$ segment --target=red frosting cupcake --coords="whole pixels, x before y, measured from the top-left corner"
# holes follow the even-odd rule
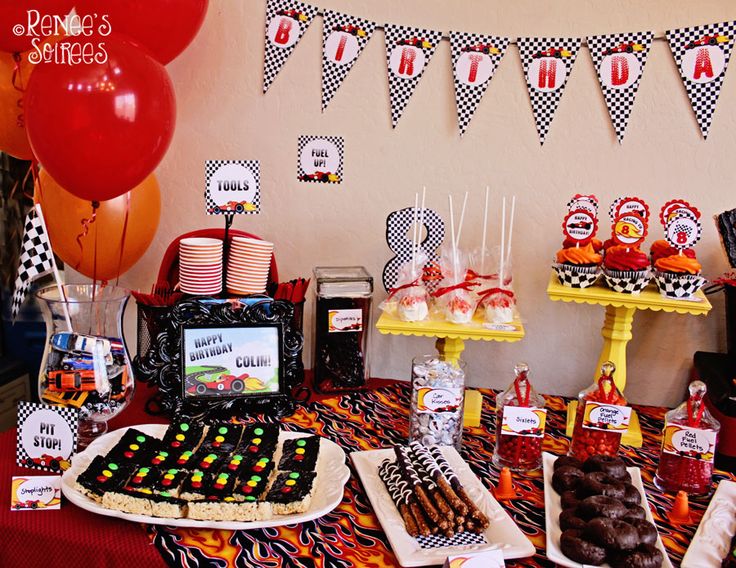
[[[649,259],[646,254],[636,247],[627,247],[620,245],[610,246],[606,252],[603,262],[604,268],[614,271],[639,271],[646,270],[649,266]]]
[[[650,250],[651,264],[655,265],[656,261],[662,258],[677,255],[679,255],[679,250],[672,247],[666,240],[662,239],[653,242]],[[695,251],[692,249],[684,249],[683,254],[690,258],[696,258]]]

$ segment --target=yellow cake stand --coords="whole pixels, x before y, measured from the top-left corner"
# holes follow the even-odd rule
[[[395,335],[431,337],[436,339],[435,346],[440,355],[447,360],[458,361],[465,347],[464,340],[470,340],[516,342],[522,339],[526,333],[517,313],[516,319],[508,324],[492,326],[486,326],[481,318],[477,317],[468,325],[457,324],[441,321],[405,322],[384,312],[380,317],[376,325],[379,332],[386,335]],[[476,390],[467,390],[465,398],[465,405],[464,426],[480,426],[480,412],[482,405],[482,395]]]
[[[627,344],[632,338],[632,324],[636,310],[648,310],[697,315],[707,315],[712,306],[701,290],[690,300],[679,300],[662,297],[655,285],[650,285],[638,295],[615,292],[599,284],[583,289],[561,285],[554,270],[551,275],[547,291],[549,298],[554,301],[582,303],[605,306],[605,316],[602,332],[604,343],[596,368],[598,373],[603,363],[610,360],[616,367],[614,382],[623,393],[627,380],[626,351]],[[622,443],[636,447],[642,447],[642,437],[637,414],[633,412],[629,429],[622,437]],[[567,435],[571,437],[577,406],[577,400],[568,404],[567,423]],[[594,381],[599,378],[596,374]]]

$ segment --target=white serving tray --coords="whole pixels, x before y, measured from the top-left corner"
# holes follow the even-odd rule
[[[315,480],[315,488],[309,509],[303,513],[288,515],[278,515],[268,520],[247,522],[225,521],[206,521],[183,518],[168,518],[131,514],[116,510],[106,508],[76,490],[75,483],[79,474],[85,470],[94,457],[105,454],[111,449],[129,428],[122,428],[106,434],[94,441],[83,451],[73,457],[72,465],[62,476],[62,493],[75,505],[94,513],[140,523],[157,524],[180,527],[211,528],[233,530],[265,528],[304,522],[318,518],[333,510],[342,500],[345,485],[350,476],[350,472],[345,462],[345,454],[340,447],[325,438],[321,438],[320,452],[317,464],[317,476]],[[163,438],[167,425],[148,424],[132,426],[142,432],[158,438]],[[293,438],[306,437],[303,433],[287,432],[282,430],[279,437],[281,441]]]
[[[567,558],[560,549],[560,537],[562,532],[559,523],[559,515],[562,510],[560,497],[551,485],[554,463],[558,456],[545,452],[543,456],[545,499],[546,533],[546,547],[547,557],[558,565],[573,568],[590,568],[590,565],[577,563]],[[655,524],[651,512],[643,485],[639,468],[630,466],[627,470],[631,476],[631,482],[639,491],[642,497],[642,506],[645,510],[647,519],[650,523]],[[660,537],[658,534],[656,546],[663,554],[662,568],[672,568],[672,564]],[[610,568],[608,564],[602,564],[601,568]]]
[[[681,564],[681,568],[720,568],[722,561],[730,551],[729,546],[736,530],[736,482],[723,479],[719,484],[688,548]]]
[[[534,546],[471,470],[467,464],[453,447],[446,447],[442,450],[446,459],[453,469],[470,497],[475,503],[490,519],[490,525],[484,533],[488,544],[479,544],[428,549],[422,549],[414,538],[409,535],[398,511],[378,474],[378,468],[385,459],[392,459],[395,454],[392,449],[352,452],[351,457],[375,512],[398,560],[402,567],[412,567],[443,564],[449,554],[497,548],[501,550],[505,559],[522,558],[532,556],[535,552]]]

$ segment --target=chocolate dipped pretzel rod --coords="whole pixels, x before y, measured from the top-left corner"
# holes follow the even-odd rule
[[[468,507],[462,499],[455,492],[440,468],[437,462],[428,449],[418,442],[414,442],[409,445],[417,460],[436,484],[445,500],[455,512],[456,517],[464,517],[468,512]],[[459,520],[460,524],[464,520]]]
[[[436,524],[443,532],[448,530],[451,527],[449,521],[441,515],[433,504],[423,486],[420,478],[411,460],[409,449],[404,446],[395,446],[394,450],[397,457],[397,464],[402,475],[412,488],[416,499],[431,522]]]
[[[423,536],[429,536],[439,533],[439,527],[435,524],[428,521],[421,507],[418,503],[411,488],[402,476],[398,466],[395,462],[388,462],[385,469],[385,474],[396,480],[398,487],[402,494],[402,498],[407,502],[410,515],[419,532]]]
[[[401,477],[397,467],[388,460],[385,460],[379,468],[379,476],[385,485],[390,496],[396,506],[405,525],[407,532],[410,536],[415,537],[419,535],[428,536],[432,533],[426,525],[421,532],[412,514],[409,506],[411,495],[408,485]],[[393,465],[392,471],[388,471],[391,465]]]
[[[428,496],[438,510],[448,521],[457,525],[462,524],[462,520],[456,521],[455,516],[455,512],[443,497],[436,483],[429,473],[418,459],[415,453],[411,451],[408,454],[417,473]]]
[[[438,446],[435,446],[428,449],[442,472],[459,498],[463,500],[468,507],[468,514],[474,520],[477,527],[484,529],[488,527],[490,522],[487,516],[481,511],[467,494],[459,479],[450,465],[446,460]]]

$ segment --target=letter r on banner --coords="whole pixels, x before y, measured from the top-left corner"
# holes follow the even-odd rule
[[[398,73],[400,75],[405,75],[414,76],[414,61],[416,58],[416,51],[408,47],[405,47],[402,49],[400,62]]]

